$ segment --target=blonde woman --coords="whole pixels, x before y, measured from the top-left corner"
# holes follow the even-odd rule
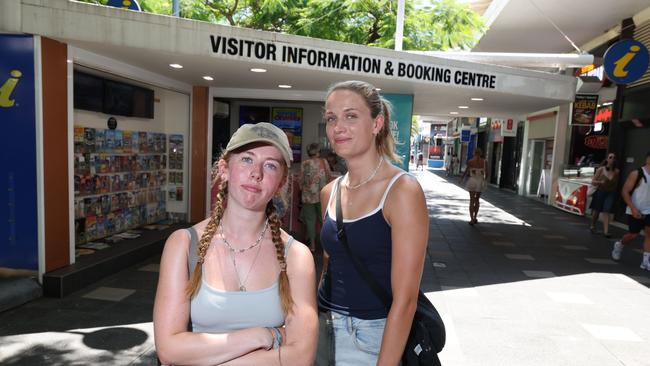
[[[216,167],[215,183],[219,187],[212,215],[189,229],[174,232],[166,242],[160,265],[160,275],[154,307],[154,331],[157,354],[162,364],[203,365],[311,365],[315,354],[318,321],[314,296],[315,271],[312,255],[307,247],[296,241],[280,228],[280,220],[271,201],[286,181],[292,154],[286,135],[278,128],[268,123],[241,126],[232,137]]]
[[[417,180],[389,162],[400,160],[394,150],[395,143],[390,131],[390,112],[387,103],[372,85],[359,81],[337,83],[328,90],[324,115],[327,135],[337,155],[345,159],[349,173],[329,184],[320,192],[324,216],[321,240],[325,251],[324,270],[319,287],[318,297],[319,307],[328,312],[331,319],[333,352],[327,360],[322,360],[319,349],[319,363],[340,366],[377,365],[398,365],[402,357],[415,311],[428,237],[428,215],[424,194]],[[336,213],[337,183],[340,189],[343,224],[351,251],[368,269],[372,276],[393,298],[388,310],[382,299],[378,298],[354,266],[337,234]]]

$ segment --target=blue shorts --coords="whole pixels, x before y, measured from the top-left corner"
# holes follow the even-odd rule
[[[386,318],[370,320],[366,320],[331,312],[333,333],[334,337],[334,357],[336,366],[345,366],[376,365],[380,349],[386,321]]]
[[[616,198],[616,192],[608,192],[597,190],[593,195],[590,207],[591,209],[599,212],[608,213],[612,213],[614,205]]]

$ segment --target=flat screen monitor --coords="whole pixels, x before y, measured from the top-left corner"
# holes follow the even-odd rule
[[[104,79],[100,77],[93,75],[77,71],[74,71],[74,87],[73,91],[74,97],[74,108],[98,112],[103,112],[104,88]]]

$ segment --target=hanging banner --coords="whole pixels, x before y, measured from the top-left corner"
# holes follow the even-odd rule
[[[288,138],[293,154],[294,163],[301,162],[302,133],[303,117],[303,108],[272,108],[271,123],[282,129],[284,131]]]
[[[3,152],[0,162],[3,174],[0,178],[0,190],[2,206],[0,210],[0,267],[21,269],[38,270],[38,220],[37,216],[36,163],[35,79],[34,70],[34,41],[32,36],[16,35],[0,35],[0,48],[3,52],[0,58],[0,122],[2,122],[3,142]]]
[[[408,172],[409,156],[409,149],[411,125],[413,105],[413,95],[393,94],[383,94],[382,96],[392,104],[393,108],[392,108],[390,125],[391,131],[396,142],[396,151],[402,162],[395,162],[396,165]]]
[[[595,119],[598,101],[599,96],[595,94],[576,94],[574,103],[573,104],[573,109],[571,123],[573,125],[592,125]]]

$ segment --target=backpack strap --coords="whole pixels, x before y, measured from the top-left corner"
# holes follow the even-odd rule
[[[647,179],[644,172],[643,167],[639,167],[637,170],[637,178],[635,183],[632,189],[629,193],[631,196],[635,190],[640,184],[641,180],[643,179],[644,182],[647,183]]]

